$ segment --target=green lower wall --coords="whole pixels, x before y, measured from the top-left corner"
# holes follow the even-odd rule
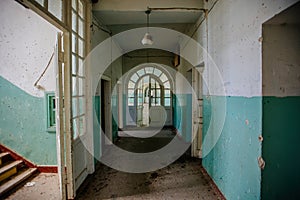
[[[263,97],[263,137],[264,137],[262,153],[266,164],[265,168],[262,172],[262,199],[300,199],[300,161],[299,157],[300,147],[300,97],[286,97],[282,98],[278,97]]]
[[[35,164],[40,165],[57,165],[56,154],[56,134],[47,132],[46,121],[47,117],[46,102],[44,98],[40,98],[34,97],[25,92],[0,76],[0,142],[4,145]]]
[[[227,199],[241,199],[245,200],[250,199],[260,199],[261,172],[258,163],[257,159],[261,154],[261,145],[258,138],[262,131],[261,125],[262,107],[262,98],[260,97],[249,98],[245,97],[234,97],[208,96],[204,96],[203,109],[204,120],[203,129],[203,141],[207,133],[209,126],[216,127],[222,122],[219,118],[224,113],[217,113],[225,107],[222,102],[226,101],[226,110],[225,121],[219,140],[210,152],[208,145],[203,144],[203,166]],[[212,134],[216,136],[218,135],[217,130],[212,129]]]
[[[101,150],[100,146],[101,144],[100,129],[99,124],[100,126],[100,96],[94,96],[93,99],[93,103],[94,111],[96,115],[96,118],[93,117],[93,136],[94,152],[94,156],[95,162],[94,161],[95,165],[100,158],[101,154]],[[94,112],[93,115],[94,117]]]

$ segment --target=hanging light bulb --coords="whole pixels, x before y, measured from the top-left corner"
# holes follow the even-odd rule
[[[154,43],[152,37],[149,32],[149,15],[151,12],[151,10],[149,9],[146,11],[145,12],[147,15],[147,31],[144,36],[141,42],[143,45],[152,45]]]

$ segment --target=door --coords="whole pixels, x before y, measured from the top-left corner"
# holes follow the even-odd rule
[[[193,127],[192,131],[194,140],[192,142],[192,149],[191,147],[193,157],[197,157],[202,158],[202,147],[201,149],[202,143],[202,138],[203,118],[203,112],[202,114],[203,106],[203,86],[202,73],[204,69],[204,65],[200,65],[192,69],[192,86],[195,94],[195,98],[193,98],[193,114],[192,112]]]
[[[64,151],[65,147],[64,143],[65,139],[64,120],[63,99],[63,76],[64,78],[63,69],[63,56],[64,54],[62,50],[62,33],[58,33],[57,36],[57,41],[55,53],[55,59],[56,65],[55,69],[56,79],[56,95],[55,93],[56,99],[56,135],[57,155],[58,167],[59,183],[61,198],[66,197],[66,186],[65,188],[66,182],[66,175],[65,170],[64,170],[66,165],[65,162],[65,153]]]

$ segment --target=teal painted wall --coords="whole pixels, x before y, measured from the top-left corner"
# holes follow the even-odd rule
[[[209,126],[214,126],[221,121],[219,118],[223,113],[218,113],[219,107],[223,105],[222,101],[226,100],[226,114],[225,123],[220,138],[212,150],[208,153],[209,145],[207,144],[203,144],[203,166],[220,189],[227,199],[241,199],[245,200],[250,199],[260,199],[260,192],[261,174],[257,159],[261,154],[261,145],[258,138],[261,133],[261,114],[262,98],[260,97],[249,98],[245,97],[233,97],[229,96],[225,97],[219,96],[204,96],[203,113],[204,117],[203,132],[203,141],[207,133]],[[213,134],[217,135],[216,130],[213,130]],[[215,114],[211,113],[213,109],[216,113]]]
[[[299,157],[300,147],[299,143],[300,139],[300,97],[263,97],[263,137],[264,137],[262,153],[266,164],[265,168],[262,172],[262,199],[300,199],[300,161]]]
[[[57,165],[56,150],[56,137],[55,133],[47,133],[46,120],[47,115],[46,106],[46,102],[44,98],[40,98],[34,97],[25,92],[0,76],[0,138],[1,143],[25,158],[37,165]]]

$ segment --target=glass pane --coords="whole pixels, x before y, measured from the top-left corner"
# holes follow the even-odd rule
[[[77,5],[76,7],[77,3],[77,0],[72,0],[72,9],[73,7],[76,11],[77,9]]]
[[[48,1],[48,8],[49,12],[53,14],[54,16],[60,20],[62,19],[62,1],[60,0],[50,0],[52,1]]]
[[[85,119],[83,115],[82,117],[80,117],[78,121],[79,121],[79,134],[80,136],[84,135],[85,132],[84,127],[84,121]]]
[[[160,98],[155,98],[156,102],[154,103],[157,105],[161,105],[160,102],[161,104],[160,100],[161,102]]]
[[[84,23],[83,22],[79,17],[78,22],[78,33],[83,39],[84,35]]]
[[[154,69],[154,73],[158,78],[160,76],[162,72],[158,69]]]
[[[151,67],[146,67],[145,70],[147,74],[152,74],[153,73],[153,69],[155,68]]]
[[[78,127],[77,119],[73,119],[73,138],[75,139],[79,136],[77,127]]]
[[[77,32],[77,16],[75,12],[73,10],[72,13],[72,30],[76,32]]]
[[[77,43],[76,39],[76,35],[75,37],[74,33],[72,33],[72,52],[77,53],[76,48]]]
[[[44,0],[34,0],[37,2],[44,7]]]
[[[76,77],[72,77],[72,89],[73,87],[72,91],[72,95],[75,96],[77,95],[77,78]]]
[[[85,97],[80,97],[79,99],[78,97],[79,109],[78,115],[81,115],[85,113],[85,106],[84,101],[85,103],[84,98]]]
[[[128,96],[129,98],[133,98],[134,96],[134,90],[130,89],[128,89]]]
[[[84,67],[83,62],[81,58],[77,59],[79,60],[78,71],[78,75],[81,76],[85,76],[84,71]]]
[[[156,90],[156,97],[160,97],[161,95],[161,91],[160,90]]]
[[[80,78],[78,78],[78,92],[79,90],[78,95],[82,96],[80,95],[84,95],[84,79]]]
[[[75,55],[72,55],[72,74],[75,75],[77,74],[77,69],[76,71],[77,67],[77,59]]]
[[[161,81],[164,82],[168,80],[167,76],[164,74],[163,73],[160,77]]]
[[[80,16],[84,19],[84,12],[83,5],[81,1],[82,0],[79,0],[78,3],[78,12]]]
[[[165,101],[164,104],[166,106],[170,106],[171,104],[170,98],[165,98],[164,101]]]
[[[131,79],[133,82],[137,82],[137,81],[139,77],[136,73],[132,75]]]
[[[81,57],[84,57],[84,44],[83,40],[79,39],[78,40],[78,51],[80,52],[78,52]]]
[[[143,69],[142,69],[137,72],[140,77],[144,75],[145,74],[145,70]]]
[[[72,98],[72,117],[76,117],[78,114],[78,109],[77,108],[78,102],[77,98]]]
[[[164,91],[165,93],[165,97],[171,97],[171,94],[170,90],[166,90]]]
[[[128,88],[130,88],[134,89],[135,85],[135,83],[131,81],[129,81],[128,86]]]
[[[128,106],[134,106],[134,98],[128,98]]]
[[[170,87],[170,85],[169,80],[168,82],[164,83],[164,88],[169,89]]]

